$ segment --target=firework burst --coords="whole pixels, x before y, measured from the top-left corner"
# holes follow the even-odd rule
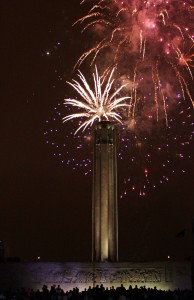
[[[76,81],[69,83],[82,99],[66,99],[66,107],[60,103],[54,110],[55,115],[49,119],[45,133],[46,143],[50,145],[54,156],[62,164],[67,165],[74,170],[80,170],[86,175],[92,172],[91,154],[92,144],[91,126],[94,121],[108,118],[118,121],[118,150],[119,168],[121,181],[118,188],[121,198],[126,198],[129,191],[133,191],[141,196],[145,196],[149,190],[167,182],[172,177],[178,177],[187,172],[192,166],[194,123],[192,110],[193,102],[192,96],[194,56],[194,9],[192,5],[193,1],[184,1],[170,0],[152,0],[148,1],[140,0],[84,0],[80,3],[84,5],[88,13],[76,22],[82,29],[83,34],[87,32],[90,38],[86,35],[86,43],[89,49],[83,53],[76,63],[76,68],[85,63],[91,65],[97,64],[100,68],[105,69],[109,66],[118,66],[114,71],[114,77],[121,86],[125,86],[111,99],[112,108],[107,100],[113,95],[110,91],[113,73],[102,77],[94,74],[94,86],[90,87],[82,73],[79,73],[80,83]],[[123,97],[123,92],[131,97],[124,102],[130,106],[114,107],[116,96]],[[61,115],[68,115],[63,120],[72,122],[71,127],[67,125],[61,129]],[[84,134],[75,134],[75,118],[79,120],[76,128],[85,130]],[[76,151],[76,157],[72,152],[72,146]],[[82,112],[76,114],[75,108]],[[104,93],[107,87],[108,94]],[[113,116],[108,113],[117,113]],[[123,104],[122,100],[119,104]]]
[[[128,104],[123,103],[123,101],[130,98],[129,96],[121,97],[116,97],[127,84],[122,85],[111,94],[111,89],[113,88],[114,78],[113,80],[114,67],[111,71],[107,70],[104,75],[100,77],[98,73],[97,67],[95,67],[95,73],[93,73],[94,87],[94,92],[91,88],[83,74],[79,71],[79,76],[81,83],[73,79],[73,83],[68,82],[77,92],[81,96],[81,100],[73,99],[65,99],[65,104],[75,107],[79,109],[83,109],[84,111],[79,113],[75,113],[65,116],[63,119],[64,122],[76,118],[86,118],[87,120],[80,125],[75,133],[77,133],[82,127],[84,131],[87,127],[92,125],[95,120],[115,120],[118,122],[122,123],[121,119],[122,119],[121,115],[118,113],[118,109],[125,107],[129,107]]]
[[[118,193],[121,198],[126,199],[130,193],[134,193],[140,196],[145,196],[152,190],[157,188],[161,185],[164,185],[176,178],[189,173],[192,167],[192,162],[194,142],[194,117],[192,113],[192,107],[187,105],[189,104],[179,97],[179,99],[176,111],[169,113],[169,126],[161,126],[157,123],[149,130],[144,126],[145,131],[131,131],[123,124],[118,123],[117,130],[118,171],[119,177]],[[55,161],[59,163],[66,168],[69,168],[75,172],[89,176],[92,174],[92,159],[91,155],[93,142],[93,136],[91,127],[87,127],[84,133],[79,132],[75,134],[76,128],[75,123],[75,119],[70,120],[68,126],[61,126],[61,121],[62,115],[73,113],[74,107],[69,106],[65,107],[62,99],[54,108],[52,113],[45,124],[45,142],[49,147]],[[133,119],[130,126],[133,127]]]
[[[104,56],[108,62],[118,63],[119,67],[117,77],[129,82],[129,89],[131,93],[131,105],[127,116],[135,118],[137,114],[140,115],[139,107],[144,106],[141,113],[144,119],[145,113],[149,112],[157,121],[165,117],[168,126],[168,112],[175,103],[177,99],[177,94],[181,93],[184,99],[188,98],[194,107],[194,102],[190,91],[189,80],[193,83],[193,67],[194,25],[193,21],[194,17],[194,12],[193,1],[184,1],[180,0],[177,7],[177,0],[151,0],[147,1],[141,0],[102,0],[90,1],[84,0],[80,3],[90,6],[87,14],[76,22],[82,26],[82,32],[88,31],[95,34],[95,43],[85,52],[81,56],[78,60],[76,66],[78,66],[86,60],[90,60],[91,64],[98,60],[104,63]],[[141,106],[138,102],[142,102]]]

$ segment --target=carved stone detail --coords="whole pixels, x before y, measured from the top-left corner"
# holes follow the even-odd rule
[[[145,269],[139,268],[132,268],[130,269],[126,269],[117,271],[113,270],[102,269],[90,270],[86,270],[66,269],[60,272],[53,270],[48,271],[45,279],[45,283],[53,283],[57,284],[68,283],[92,283],[96,282],[101,283],[127,283],[160,282],[161,280],[161,273],[158,269],[144,268]],[[35,274],[33,274],[34,282],[37,282],[37,278]],[[39,279],[38,281],[40,281],[40,277]]]

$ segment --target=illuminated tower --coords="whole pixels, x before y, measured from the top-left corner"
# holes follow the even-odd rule
[[[93,235],[92,244],[92,258],[94,262],[117,261],[118,259],[118,220],[117,197],[117,187],[116,142],[116,137],[114,125],[106,120],[98,123],[95,127],[94,152],[93,183],[93,204],[92,211],[93,209],[92,224]]]

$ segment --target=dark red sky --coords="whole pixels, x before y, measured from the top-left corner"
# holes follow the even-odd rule
[[[65,97],[66,89],[65,81],[71,73],[74,64],[81,52],[81,48],[78,30],[72,28],[72,24],[81,14],[81,8],[78,0],[67,1],[63,0],[52,1],[48,0],[1,0],[0,4],[1,16],[1,112],[1,141],[0,182],[1,186],[0,207],[0,238],[6,242],[10,249],[10,256],[19,256],[23,260],[36,260],[37,256],[44,260],[89,261],[91,257],[91,196],[92,186],[91,177],[85,177],[79,172],[74,172],[69,168],[61,167],[58,161],[54,160],[44,138],[45,121],[50,115],[56,100]],[[167,184],[152,192],[146,198],[140,198],[131,194],[127,200],[119,200],[119,260],[124,261],[149,259],[156,260],[165,260],[169,254],[173,259],[185,259],[191,256],[192,246],[192,220],[194,216],[194,196],[193,166],[184,177],[175,178]],[[57,82],[54,90],[53,85],[56,80],[56,68],[63,78],[61,83]],[[175,238],[175,234],[186,228],[184,237]],[[47,50],[52,52],[52,57],[46,55]],[[62,44],[56,49],[57,40]]]

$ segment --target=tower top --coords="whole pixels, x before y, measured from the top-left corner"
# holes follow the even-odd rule
[[[116,139],[115,134],[115,127],[113,123],[109,121],[102,121],[98,123],[97,123],[95,127],[95,144],[107,144],[111,145],[115,144]]]
[[[110,129],[114,129],[114,124],[112,122],[105,120],[98,122],[95,127],[97,129],[105,129],[103,128]]]

